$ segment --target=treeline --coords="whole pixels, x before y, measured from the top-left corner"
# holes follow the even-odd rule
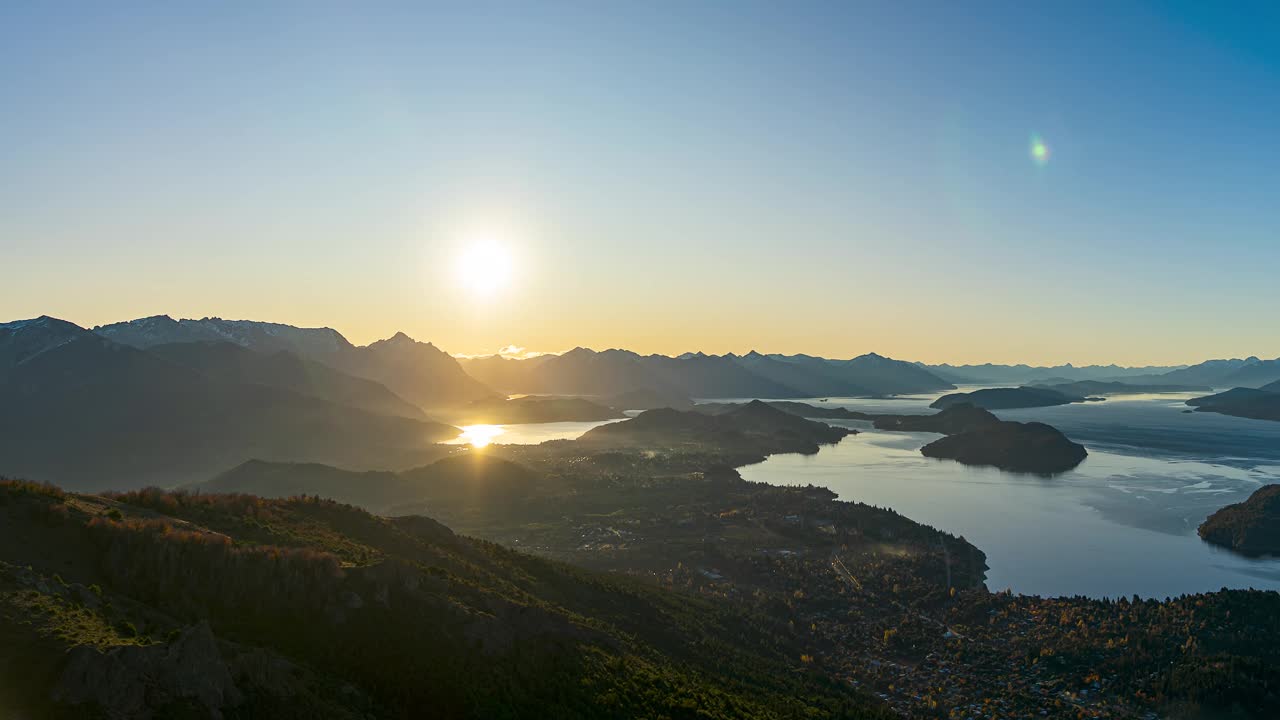
[[[114,584],[140,598],[190,610],[202,610],[210,605],[247,607],[320,607],[333,596],[344,573],[336,556],[313,549],[255,545],[236,545],[229,537],[213,532],[185,529],[166,519],[93,517],[86,526],[102,552],[102,568]]]

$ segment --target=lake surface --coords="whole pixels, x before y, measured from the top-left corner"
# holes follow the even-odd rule
[[[620,421],[625,418],[600,421],[535,423],[524,424],[480,425],[462,426],[463,434],[444,444],[470,444],[479,448],[489,444],[537,444],[545,441],[559,439],[576,439],[594,427]]]
[[[938,434],[882,432],[863,422],[836,422],[862,431],[812,456],[780,455],[741,470],[745,479],[776,484],[811,484],[829,487],[843,499],[891,508],[913,519],[964,537],[988,554],[988,587],[1038,595],[1142,596],[1160,598],[1227,587],[1280,589],[1280,559],[1248,559],[1200,541],[1195,531],[1204,518],[1222,505],[1241,501],[1263,484],[1280,482],[1280,424],[1204,413],[1184,413],[1186,395],[1117,395],[1104,402],[996,412],[1003,419],[1048,422],[1088,448],[1091,456],[1073,471],[1051,478],[1015,474],[922,457],[918,450]],[[872,412],[928,413],[932,395],[889,399],[830,398],[819,404]]]
[[[1280,559],[1249,559],[1200,541],[1195,531],[1204,518],[1223,505],[1241,501],[1263,484],[1280,482],[1280,423],[1187,412],[1184,401],[1196,394],[1116,395],[1104,402],[997,411],[1001,419],[1048,422],[1088,448],[1090,456],[1073,471],[1048,479],[922,457],[918,448],[937,438],[936,434],[875,431],[869,423],[826,421],[861,430],[812,456],[780,455],[740,470],[746,479],[782,485],[811,484],[832,488],[843,499],[891,508],[908,517],[966,538],[988,554],[988,587],[1038,595],[1140,596],[1157,598],[1228,588],[1280,589]],[[561,438],[571,439],[610,421],[468,426],[456,443],[530,444]],[[876,399],[840,398],[806,401],[823,406],[840,406],[871,413],[932,413],[928,406],[938,395]]]

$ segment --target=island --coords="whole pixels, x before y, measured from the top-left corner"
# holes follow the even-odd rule
[[[947,436],[926,445],[920,451],[927,457],[954,460],[966,465],[993,466],[1011,472],[1053,475],[1073,469],[1088,456],[1083,446],[1070,440],[1058,430],[1044,423],[1034,422],[1025,423],[1002,421],[978,429]]]
[[[987,410],[968,404],[956,404],[930,416],[912,415],[878,415],[874,422],[875,427],[882,430],[942,433],[947,436],[923,446],[921,453],[928,457],[954,460],[966,465],[992,466],[1011,472],[1051,475],[1071,470],[1087,457],[1087,450],[1051,426],[1037,422],[1002,421]]]
[[[1280,555],[1280,484],[1271,484],[1258,489],[1246,501],[1223,507],[1208,517],[1198,528],[1198,533],[1204,541],[1231,549],[1242,554],[1253,556],[1268,555]]]
[[[1086,401],[1086,397],[1062,392],[1049,388],[1024,386],[1013,388],[992,388],[944,395],[933,402],[930,407],[936,409],[942,409],[961,404],[967,404],[986,409],[1008,409],[1055,406]]]
[[[1220,393],[1188,400],[1186,404],[1194,407],[1197,412],[1210,412],[1246,418],[1273,421],[1280,421],[1280,383],[1274,383],[1259,389],[1239,387]]]
[[[927,457],[954,460],[963,464],[991,466],[1011,472],[1053,475],[1073,469],[1087,457],[1087,450],[1051,426],[1042,423],[1003,421],[986,409],[967,403],[954,404],[932,415],[867,414],[842,408],[818,408],[808,404],[791,402],[763,402],[758,400],[746,405],[729,403],[696,405],[696,409],[719,419],[755,406],[757,413],[766,408],[782,414],[805,415],[824,413],[821,417],[871,422],[876,429],[903,432],[932,432],[949,436],[925,445],[920,451]],[[599,431],[606,435],[628,424],[618,423],[590,431],[584,439]],[[707,437],[721,444],[725,440]]]
[[[596,447],[615,447],[658,446],[697,450],[712,450],[730,455],[762,458],[775,453],[816,453],[820,445],[832,444],[857,431],[810,420],[774,407],[758,399],[719,414],[712,414],[663,408],[645,411],[631,420],[594,427],[577,440],[578,444]]]

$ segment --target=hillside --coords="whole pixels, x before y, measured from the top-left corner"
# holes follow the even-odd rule
[[[250,350],[234,343],[199,341],[158,345],[149,348],[150,353],[198,371],[212,379],[234,383],[257,384],[281,389],[378,414],[424,419],[424,414],[418,407],[404,400],[379,383],[340,372],[322,363],[306,359],[289,350],[267,353]]]
[[[41,718],[131,717],[411,718],[429,712],[446,718],[616,718],[665,717],[856,718],[889,717],[872,698],[830,681],[801,663],[806,647],[782,622],[622,579],[605,577],[455,535],[448,528],[423,517],[381,518],[329,500],[266,500],[244,495],[199,496],[148,491],[108,497],[65,494],[52,487],[0,482],[0,700],[0,708]]]
[[[787,452],[816,453],[820,445],[834,443],[855,431],[805,419],[757,400],[716,415],[699,412],[659,409],[646,411],[632,419],[593,428],[578,439],[577,444],[595,447],[678,447],[705,448],[729,455],[740,454],[762,456]]]
[[[0,327],[0,357],[10,361],[0,367],[0,472],[43,478],[77,488],[123,487],[198,480],[253,457],[281,460],[304,460],[370,468],[415,466],[440,455],[432,443],[457,436],[456,427],[421,420],[370,413],[284,389],[217,379],[149,352],[115,343],[68,323],[48,320]]]
[[[454,517],[482,510],[492,511],[511,503],[517,503],[536,493],[549,493],[559,489],[554,480],[537,475],[525,467],[482,452],[456,448],[452,454],[424,466],[400,472],[345,470],[316,463],[281,463],[256,460],[247,462],[205,481],[188,486],[190,490],[203,493],[246,493],[268,498],[286,498],[301,495],[317,495],[382,513],[400,505],[416,503],[432,515]]]

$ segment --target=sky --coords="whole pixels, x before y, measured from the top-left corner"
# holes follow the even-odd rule
[[[264,320],[335,328],[360,344],[402,331],[456,353],[622,347],[646,353],[762,351],[849,357],[869,351],[919,361],[1162,364],[1235,356],[1280,357],[1280,135],[1280,3],[1007,2],[833,2],[254,3],[6,3],[0,15],[0,321],[49,314],[88,326],[155,314]],[[478,248],[496,248],[506,272],[484,279],[459,268]]]

